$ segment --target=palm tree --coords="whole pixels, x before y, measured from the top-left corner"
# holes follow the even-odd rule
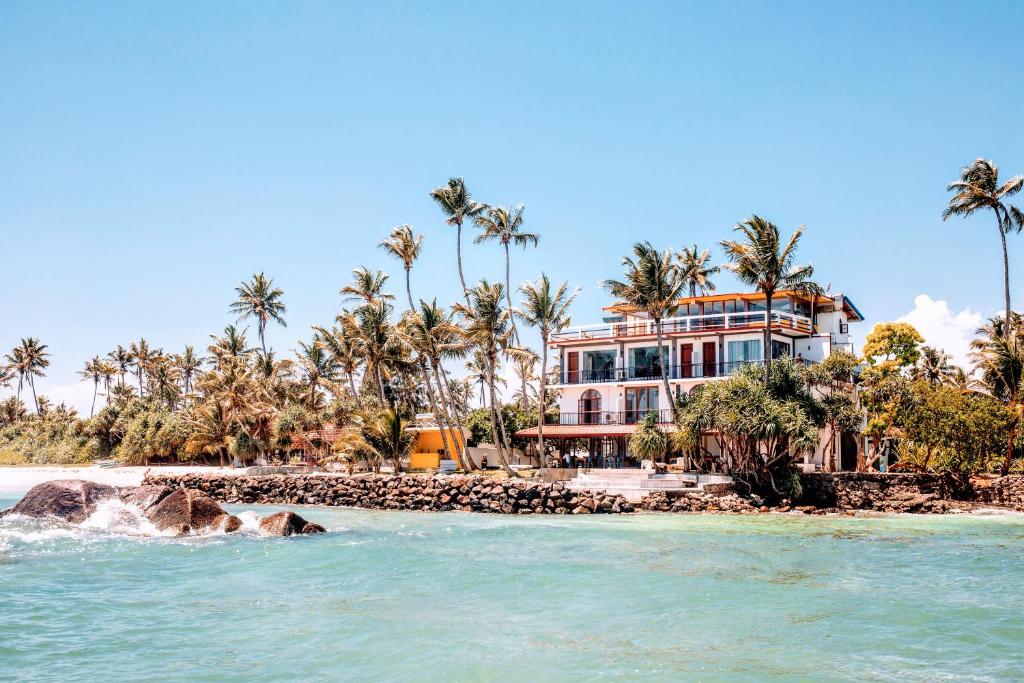
[[[478,243],[498,240],[503,246],[505,258],[505,289],[508,308],[512,310],[510,271],[510,244],[524,248],[532,244],[535,248],[539,241],[539,234],[522,232],[524,206],[520,204],[512,208],[487,206],[485,210],[475,217],[475,223],[482,231],[473,242]],[[521,345],[514,315],[511,321],[513,337],[517,346]],[[525,400],[526,386],[524,381],[521,390]]]
[[[973,360],[981,376],[981,383],[991,395],[1005,404],[1013,416],[1004,460],[1001,470],[1003,476],[1008,475],[1014,452],[1014,443],[1024,415],[1024,347],[1018,327],[1012,324],[1008,326],[998,319],[994,319],[977,331],[980,336],[971,342]]]
[[[100,366],[100,373],[103,381],[106,399],[105,404],[110,405],[111,395],[111,383],[118,374],[118,369],[114,364],[101,361]]]
[[[262,272],[253,275],[251,282],[243,282],[236,288],[237,298],[235,302],[231,304],[229,311],[239,314],[238,322],[248,317],[256,318],[261,347],[265,355],[267,351],[265,341],[265,331],[268,321],[273,320],[286,327],[284,316],[286,308],[281,300],[284,294],[282,290],[273,286],[273,279],[267,278]]]
[[[317,389],[325,382],[335,382],[337,375],[337,366],[330,354],[325,351],[323,346],[317,343],[318,339],[315,336],[311,343],[299,342],[300,353],[297,354],[299,365],[309,386],[309,402],[308,406],[311,411],[315,411],[317,403]]]
[[[95,405],[100,382],[103,378],[103,364],[98,355],[84,364],[83,369],[78,373],[83,379],[87,381],[91,379],[94,384],[94,393],[90,413],[90,418],[92,418],[95,412]]]
[[[542,466],[544,462],[545,452],[543,429],[545,416],[547,377],[548,349],[551,334],[565,329],[571,322],[569,309],[579,293],[579,289],[569,292],[567,283],[563,282],[554,291],[547,275],[543,273],[536,282],[528,282],[522,285],[520,290],[524,297],[518,315],[528,325],[538,328],[541,338],[541,369],[539,381],[538,412],[538,445]]]
[[[954,215],[966,217],[980,210],[989,209],[993,211],[997,219],[997,226],[1001,243],[1003,262],[1005,311],[1004,320],[1011,318],[1011,310],[1008,257],[1006,242],[1006,234],[1013,230],[1019,233],[1024,227],[1024,213],[1015,206],[1007,204],[1004,200],[1020,191],[1024,183],[1024,176],[1016,176],[1000,185],[997,166],[991,161],[979,157],[969,166],[962,169],[960,180],[954,182],[948,185],[947,190],[955,193],[943,213],[943,221]],[[1008,337],[1009,331],[1004,329],[1004,335]]]
[[[397,339],[393,334],[390,318],[392,306],[381,299],[373,303],[368,303],[357,308],[350,317],[345,318],[346,333],[353,336],[358,347],[360,356],[365,360],[367,372],[371,373],[377,385],[381,404],[388,404],[384,387],[384,373],[398,345]]]
[[[341,288],[340,292],[343,296],[345,301],[360,301],[366,304],[373,304],[394,300],[394,295],[383,292],[383,288],[389,277],[385,272],[377,270],[369,270],[364,265],[352,271],[353,281]]]
[[[401,472],[401,461],[409,456],[416,442],[416,433],[412,430],[409,422],[405,420],[393,409],[388,409],[366,422],[362,430],[362,435],[365,442],[370,448],[384,460],[392,460],[395,475]]]
[[[480,404],[483,408],[487,406],[487,363],[482,353],[476,348],[465,365],[465,369],[470,373],[466,381],[471,381],[479,386]],[[502,384],[507,384],[504,379],[500,377],[496,377],[496,381]]]
[[[378,246],[403,263],[406,279],[406,288],[410,312],[415,310],[411,289],[410,275],[412,266],[420,254],[423,239],[423,235],[414,235],[410,225],[402,225],[394,228],[389,239],[380,242]]]
[[[461,251],[461,234],[464,221],[468,218],[473,218],[482,210],[482,206],[473,201],[470,194],[465,185],[463,178],[450,178],[445,186],[438,187],[431,192],[431,196],[447,218],[447,224],[456,226],[457,234],[457,258],[458,272],[467,306],[469,305],[468,291],[463,273]]]
[[[252,349],[247,346],[246,330],[238,330],[233,324],[225,327],[224,336],[210,335],[211,343],[207,348],[208,352],[212,355],[211,361],[217,365],[231,360],[247,358],[252,353]]]
[[[319,326],[314,326],[315,343],[320,344],[331,356],[334,362],[347,380],[358,411],[363,409],[359,394],[355,382],[355,376],[363,362],[360,347],[351,333],[351,327],[347,332],[343,323],[345,313],[339,319],[339,323],[329,330]]]
[[[925,381],[933,386],[945,383],[955,370],[950,364],[951,356],[939,349],[929,346],[922,346],[920,350],[920,357],[917,365],[911,368],[911,378]]]
[[[30,337],[21,339],[20,344],[5,356],[9,367],[17,373],[19,379],[17,393],[19,400],[22,387],[26,382],[31,388],[37,415],[41,414],[41,405],[34,383],[35,377],[45,376],[44,369],[49,366],[49,354],[47,350],[47,345],[41,344],[38,338]]]
[[[803,231],[803,225],[797,228],[786,243],[782,246],[778,227],[764,218],[754,215],[745,221],[735,226],[735,230],[742,234],[743,239],[738,241],[722,241],[721,245],[730,261],[725,267],[734,273],[739,280],[763,293],[766,299],[766,313],[763,340],[764,367],[763,380],[766,388],[769,383],[771,360],[772,301],[775,293],[782,290],[808,291],[813,285],[810,279],[813,273],[813,265],[794,265],[797,247]]]
[[[133,342],[128,351],[130,355],[132,365],[134,365],[139,385],[139,392],[140,398],[144,396],[143,384],[144,376],[152,359],[153,354],[148,343],[143,337],[137,342]]]
[[[950,372],[944,379],[945,384],[962,392],[970,392],[975,391],[979,388],[979,383],[974,377],[959,366],[952,366]]]
[[[657,423],[657,414],[650,413],[640,420],[635,429],[628,439],[628,449],[638,459],[648,459],[655,461],[663,458],[668,446],[668,438],[665,432],[660,429]]]
[[[667,352],[664,345],[662,325],[663,318],[673,316],[678,309],[678,299],[682,296],[685,286],[681,271],[673,259],[673,253],[670,248],[660,252],[648,242],[637,242],[633,248],[635,259],[627,256],[621,260],[625,270],[625,281],[607,280],[602,284],[614,297],[645,313],[653,320],[656,333],[662,382],[674,421],[677,417],[677,412],[669,384],[666,363]]]
[[[9,365],[0,365],[0,388],[4,388],[9,387],[15,375],[14,369]]]
[[[186,345],[183,353],[176,355],[174,360],[177,367],[182,384],[183,391],[187,394],[192,393],[194,378],[202,366],[203,360],[195,354],[194,346]]]
[[[118,345],[115,350],[107,354],[108,360],[117,368],[119,376],[119,384],[123,386],[125,375],[132,364],[132,358],[130,352],[120,345]]]
[[[695,244],[690,247],[684,247],[677,255],[683,279],[689,289],[690,297],[696,297],[698,290],[703,296],[713,292],[717,289],[710,278],[720,272],[720,266],[709,266],[711,254],[710,250],[698,251],[698,246]]]
[[[502,305],[505,295],[503,286],[499,283],[492,284],[483,279],[479,284],[467,292],[470,304],[455,303],[454,310],[462,317],[463,323],[459,333],[467,344],[477,348],[482,354],[490,400],[490,409],[492,420],[491,428],[500,463],[508,475],[514,476],[507,454],[508,441],[496,390],[496,374],[499,354],[518,351],[511,346],[512,332],[510,325],[511,311]]]

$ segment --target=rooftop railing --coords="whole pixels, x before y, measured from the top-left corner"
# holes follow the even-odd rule
[[[766,326],[767,313],[763,311],[750,312],[721,313],[668,318],[662,321],[662,334],[694,333],[710,331],[762,329]],[[576,340],[588,340],[615,339],[646,336],[654,336],[656,332],[654,323],[651,319],[642,321],[606,323],[573,327],[551,335],[551,342],[560,342]],[[787,312],[772,311],[772,328],[779,330],[792,330],[807,334],[812,332],[811,318]]]
[[[610,368],[595,370],[563,371],[559,379],[561,384],[584,384],[614,382],[643,381],[661,381],[661,370],[659,366],[644,367]],[[722,362],[696,363],[670,366],[666,368],[668,379],[672,380],[685,379],[701,379],[730,376],[745,365],[763,365],[764,361],[760,359]],[[805,359],[800,359],[805,364],[811,363]]]

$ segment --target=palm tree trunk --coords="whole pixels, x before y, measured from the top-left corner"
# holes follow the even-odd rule
[[[262,351],[264,356],[266,356],[267,351],[265,343],[265,329],[266,321],[260,318],[258,328]]]
[[[438,386],[441,408],[447,423],[454,426],[452,433],[456,453],[460,466],[467,471],[472,471],[473,465],[471,461],[466,455],[464,449],[463,437],[464,431],[459,413],[442,377],[437,368],[439,362],[431,357],[430,362],[435,380]]]
[[[1014,453],[1014,444],[1016,436],[1017,425],[1016,424],[1010,429],[1005,458],[1001,468],[1001,475],[1006,477],[1009,473]]]
[[[94,415],[95,409],[95,405],[98,392],[98,380],[94,380],[94,394],[91,407],[90,414],[91,419]]]
[[[31,375],[29,375],[29,382],[32,392],[34,404],[35,406],[36,414],[39,415],[39,405],[35,387],[34,384],[34,377]]]
[[[668,379],[668,370],[666,366],[661,319],[656,317],[655,322],[659,359],[659,366],[661,370],[661,376],[663,384],[670,407],[671,416],[674,423],[677,421],[677,417],[675,401],[672,395]]]
[[[462,221],[460,220],[456,222],[457,232],[457,262],[458,272],[463,293],[467,306],[470,305],[468,293],[468,289],[466,285],[463,272],[461,252],[461,241]]]
[[[449,445],[447,433],[449,426],[447,423],[446,416],[441,414],[438,407],[429,373],[428,373],[425,359],[420,355],[419,364],[422,378],[426,388],[430,406],[436,420],[440,423],[443,446],[446,455],[451,456],[453,452]]]
[[[386,405],[387,404],[382,377],[381,374],[379,365],[375,365],[374,370],[374,374],[379,391],[379,393],[382,405]]]
[[[772,302],[773,292],[766,291],[766,321],[763,339],[764,369],[764,385],[767,389],[770,380],[771,352],[772,309]]]
[[[515,476],[504,449],[505,430],[501,414],[497,408],[498,404],[495,383],[494,361],[490,358],[486,358],[486,364],[487,382],[489,389],[491,403],[492,429],[492,434],[501,466],[508,476]]]
[[[541,373],[539,380],[538,431],[539,466],[544,468],[546,461],[546,453],[545,449],[543,429],[545,417],[546,401],[546,376],[548,344],[548,334],[546,330],[542,330]]]
[[[511,314],[513,309],[513,305],[511,297],[510,270],[510,252],[508,242],[504,242],[505,260],[506,290],[506,296],[507,304],[509,309],[511,326],[516,346],[521,346],[518,330],[515,320],[515,316]],[[521,378],[521,388],[522,392],[521,401],[521,405],[524,411],[528,410],[528,404],[527,385],[525,372]]]
[[[1003,334],[1004,338],[1009,338],[1010,330],[1010,324],[1011,306],[1009,276],[1008,255],[1006,241],[1006,236],[1003,228],[1001,219],[997,212],[997,221],[1001,242],[1004,273],[1004,294],[1005,312]]]
[[[359,411],[362,411],[362,405],[355,385],[353,373],[347,373],[348,378],[350,386],[356,406]]]
[[[415,312],[415,308],[411,291],[411,268],[407,267],[405,268],[407,297],[408,298],[409,308],[410,312]]]

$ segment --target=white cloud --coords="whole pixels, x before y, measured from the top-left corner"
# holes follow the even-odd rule
[[[952,362],[966,368],[970,368],[969,351],[970,342],[975,336],[975,331],[983,322],[982,313],[972,312],[968,307],[954,314],[945,300],[934,300],[926,294],[920,294],[914,298],[914,308],[909,312],[898,319],[899,322],[907,322],[914,326],[924,338],[926,344],[943,350],[952,357]]]

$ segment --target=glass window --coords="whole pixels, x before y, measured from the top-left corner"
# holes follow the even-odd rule
[[[740,303],[734,300],[724,302],[724,309],[726,313],[734,313],[743,309],[738,305]]]
[[[748,311],[762,311],[766,310],[765,300],[761,299],[761,300],[748,301]]]
[[[794,312],[799,315],[806,317],[810,317],[810,306],[809,302],[803,300],[795,300]]]
[[[719,314],[723,313],[723,302],[719,301],[715,302],[704,302],[704,314],[706,315]]]
[[[762,359],[760,340],[748,340],[746,341],[728,341],[728,348],[729,360],[731,363],[753,361]]]
[[[773,299],[773,310],[781,312],[792,312],[792,299],[788,297],[777,299]]]
[[[625,392],[627,418],[627,422],[634,422],[638,421],[650,413],[658,410],[658,387],[628,387]]]
[[[791,355],[791,345],[787,342],[775,340],[771,340],[772,356],[773,359]]]
[[[585,381],[603,381],[613,379],[616,357],[616,352],[613,350],[604,350],[600,351],[591,351],[582,353],[582,373]]]
[[[630,366],[632,374],[631,376],[635,378],[660,377],[662,368],[668,369],[668,348],[664,347],[660,363],[658,359],[658,347],[655,346],[630,349]]]
[[[687,314],[691,316],[702,315],[702,308],[700,304],[694,303],[690,303],[687,308]]]

